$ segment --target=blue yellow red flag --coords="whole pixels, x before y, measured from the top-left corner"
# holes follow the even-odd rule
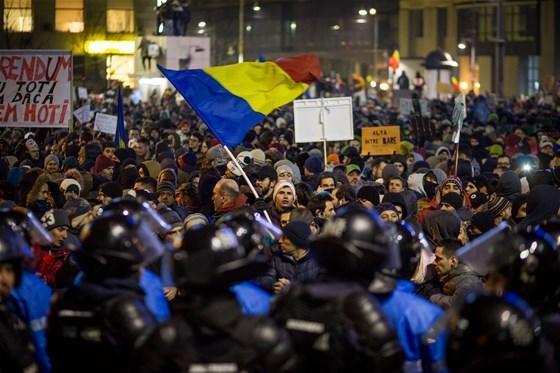
[[[305,54],[273,61],[261,62],[251,62],[200,69],[178,71],[170,70],[158,65],[161,72],[169,80],[212,131],[222,144],[232,147],[241,143],[247,132],[255,125],[264,120],[267,115],[275,109],[292,101],[306,91],[311,83],[320,77],[321,72],[318,57],[314,54]]]
[[[115,135],[115,147],[118,149],[126,149],[128,146],[128,139],[124,123],[124,112],[122,98],[121,90],[119,87],[118,92],[117,117],[117,123]]]

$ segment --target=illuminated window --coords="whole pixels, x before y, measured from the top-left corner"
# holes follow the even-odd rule
[[[107,68],[106,70],[107,76],[105,77],[109,80],[115,80],[123,82],[124,85],[133,86],[135,81],[131,78],[134,73],[134,56],[113,55],[106,57],[106,64]]]
[[[32,0],[4,0],[4,10],[3,15],[4,29],[13,32],[31,32],[33,28]]]
[[[55,19],[56,27],[55,25],[56,31],[78,33],[84,31],[83,12],[83,0],[56,0],[56,14]]]
[[[134,13],[133,9],[107,9],[107,32],[134,32]]]

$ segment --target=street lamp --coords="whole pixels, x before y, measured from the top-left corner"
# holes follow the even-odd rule
[[[476,83],[475,75],[476,63],[476,49],[475,45],[474,40],[471,39],[464,42],[460,42],[457,46],[460,50],[465,50],[467,47],[467,42],[470,46],[470,63],[471,83],[471,89],[474,91]]]
[[[360,16],[364,16],[368,15],[368,11],[365,9],[360,9],[358,12],[358,13]]]
[[[261,8],[258,2],[255,2],[252,8],[254,12],[258,12],[262,9]]]

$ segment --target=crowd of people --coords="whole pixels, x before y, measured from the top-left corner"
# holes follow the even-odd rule
[[[116,147],[113,137],[93,130],[92,125],[75,123],[74,130],[5,128],[0,131],[0,371],[180,371],[184,372],[245,371],[392,371],[423,372],[558,371],[560,360],[559,314],[560,274],[560,95],[556,91],[506,100],[467,94],[467,116],[458,148],[451,141],[453,101],[430,101],[430,133],[420,141],[409,116],[372,96],[354,107],[354,133],[367,126],[400,125],[401,133],[400,153],[378,156],[362,156],[360,136],[348,142],[330,142],[325,155],[320,144],[294,144],[294,118],[291,105],[278,109],[251,130],[235,150],[235,163],[200,119],[174,92],[167,91],[159,101],[135,104],[125,99],[124,111],[128,140],[125,148]],[[338,95],[344,89],[324,80],[318,89],[325,95]],[[116,112],[112,102],[91,101],[93,112]]]

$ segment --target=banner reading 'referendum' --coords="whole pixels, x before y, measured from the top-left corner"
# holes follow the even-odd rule
[[[30,50],[0,50],[0,127],[68,127],[72,117],[71,97],[73,73],[72,56],[70,51]]]

